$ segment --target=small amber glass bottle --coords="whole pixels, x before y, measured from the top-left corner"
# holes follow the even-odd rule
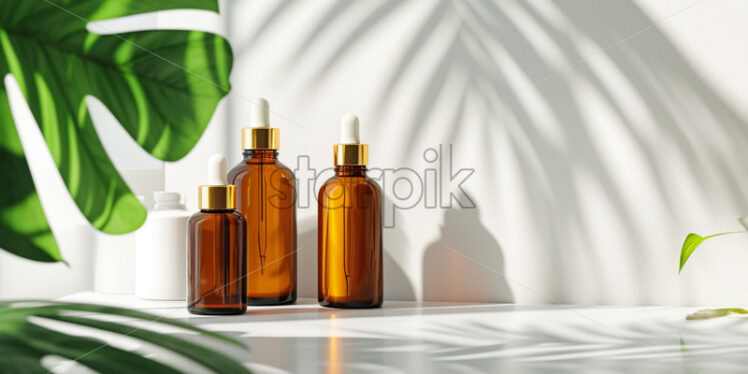
[[[278,160],[279,136],[279,129],[268,127],[269,119],[268,103],[263,99],[256,99],[251,114],[251,127],[242,129],[243,160],[228,173],[228,180],[237,186],[236,205],[238,212],[242,214],[247,221],[248,233],[246,245],[247,259],[247,304],[252,305],[277,305],[293,303],[297,297],[297,277],[296,273],[297,259],[296,249],[297,243],[295,204],[295,178],[293,172]]]
[[[366,165],[368,161],[368,148],[366,144],[360,144],[358,134],[358,120],[355,116],[349,115],[343,118],[341,144],[334,145],[335,175],[320,188],[318,199],[318,301],[322,306],[345,308],[373,308],[382,306],[383,296],[382,239],[381,220],[381,189],[377,183],[366,175]]]
[[[188,267],[188,311],[195,314],[243,314],[246,309],[246,253],[245,249],[246,227],[246,220],[234,210],[235,186],[219,181],[214,185],[199,186],[199,203],[200,211],[194,214],[188,221],[188,243],[189,248]],[[222,162],[222,167],[218,166],[221,178],[225,177],[226,161],[221,155],[219,160],[211,158],[211,167]]]

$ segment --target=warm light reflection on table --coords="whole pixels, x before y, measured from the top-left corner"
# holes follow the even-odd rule
[[[334,314],[330,316],[330,337],[328,340],[328,367],[327,374],[338,374],[344,372],[341,369],[341,363],[343,360],[339,338],[336,331],[337,323],[337,316]]]

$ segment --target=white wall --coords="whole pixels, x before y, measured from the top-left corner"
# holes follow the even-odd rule
[[[165,166],[165,188],[185,192],[192,203],[207,154],[224,151],[232,164],[240,159],[239,130],[248,120],[247,100],[258,95],[270,99],[273,125],[281,128],[281,161],[294,168],[298,155],[309,155],[313,169],[329,168],[340,116],[353,111],[362,119],[362,136],[370,145],[372,166],[421,170],[432,166],[421,157],[427,148],[452,146],[453,167],[476,169],[463,186],[478,209],[427,209],[422,206],[396,213],[396,228],[386,229],[386,297],[440,300],[640,304],[739,304],[747,302],[748,235],[715,239],[696,252],[680,277],[676,274],[680,245],[688,231],[704,234],[741,229],[735,218],[748,213],[748,203],[742,187],[748,185],[748,119],[747,28],[748,4],[741,0],[707,1],[681,0],[640,1],[592,0],[400,1],[269,1],[232,0],[223,2],[223,16],[167,11],[158,16],[159,27],[195,27],[226,33],[235,53],[231,92],[194,151],[183,160]],[[315,296],[315,208],[300,209],[300,296]]]
[[[473,211],[418,208],[399,212],[397,228],[385,230],[386,250],[403,272],[389,275],[388,296],[459,300],[512,300],[524,303],[706,304],[747,302],[748,279],[740,269],[748,263],[748,237],[716,239],[694,255],[681,277],[676,274],[680,246],[687,232],[709,233],[740,229],[736,218],[748,212],[743,186],[747,186],[748,132],[745,109],[748,96],[746,20],[748,5],[742,1],[580,1],[360,1],[332,0],[323,2],[289,1],[230,1],[228,33],[235,51],[228,148],[238,161],[238,131],[248,117],[246,98],[261,95],[270,99],[274,124],[282,129],[281,159],[291,165],[298,154],[309,154],[314,168],[329,168],[340,115],[358,112],[374,166],[422,168],[429,166],[422,157],[425,148],[453,144],[455,167],[474,167],[475,173],[464,186],[478,207]],[[314,279],[314,208],[301,211],[302,279]],[[302,282],[302,296],[314,296],[314,289]]]

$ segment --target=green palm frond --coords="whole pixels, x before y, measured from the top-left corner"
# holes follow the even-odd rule
[[[174,373],[181,372],[155,357],[144,356],[150,352],[130,351],[108,344],[125,337],[155,346],[188,359],[215,372],[248,373],[249,371],[232,357],[216,350],[221,344],[226,350],[230,348],[246,352],[246,347],[240,342],[220,334],[201,329],[186,323],[133,310],[108,306],[35,300],[0,302],[0,373],[38,372],[44,373],[51,369],[43,366],[42,359],[51,355],[74,361],[98,372],[117,373],[149,372]],[[137,323],[143,322],[178,328],[199,335],[206,343],[200,344],[172,335],[156,332],[142,325],[138,327]],[[83,331],[103,332],[116,335],[116,338],[104,340],[93,337]],[[82,334],[69,334],[61,326],[76,326]]]

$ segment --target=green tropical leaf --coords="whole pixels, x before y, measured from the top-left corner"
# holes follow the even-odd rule
[[[242,343],[225,336],[174,320],[128,309],[88,304],[64,303],[45,301],[0,301],[0,352],[0,372],[47,372],[40,362],[43,357],[53,355],[76,361],[80,364],[100,372],[115,373],[149,372],[178,373],[177,369],[139,354],[111,346],[104,341],[87,336],[71,335],[50,327],[38,321],[55,321],[112,333],[155,345],[187,358],[217,372],[248,373],[246,368],[230,357],[211,348],[169,335],[163,334],[122,322],[111,322],[112,317],[132,319],[177,327],[198,333],[210,344],[211,341],[229,343],[246,350]],[[107,316],[106,321],[100,316]]]
[[[117,234],[131,232],[143,223],[146,213],[114,167],[95,132],[84,98],[91,95],[102,101],[134,140],[153,156],[166,161],[178,160],[190,151],[203,133],[220,99],[227,94],[232,60],[231,49],[226,40],[215,34],[193,31],[157,30],[105,35],[95,34],[86,29],[88,22],[162,10],[188,8],[218,11],[217,0],[25,0],[21,1],[0,1],[0,76],[13,75],[26,99],[66,186],[80,210],[93,226],[106,233]],[[0,197],[0,247],[19,256],[38,261],[56,262],[62,258],[41,206],[9,107],[5,85],[0,88],[0,176],[6,184]]]
[[[700,310],[694,313],[690,314],[685,318],[688,320],[695,320],[715,318],[722,317],[732,314],[748,314],[748,310],[740,308],[723,308],[719,309],[708,309]]]
[[[707,236],[703,237],[697,234],[693,233],[688,234],[682,246],[680,258],[679,273],[681,272],[685,264],[697,247],[702,244],[706,240],[714,237],[731,234],[745,233],[743,232],[728,232],[724,233],[720,233]]]

